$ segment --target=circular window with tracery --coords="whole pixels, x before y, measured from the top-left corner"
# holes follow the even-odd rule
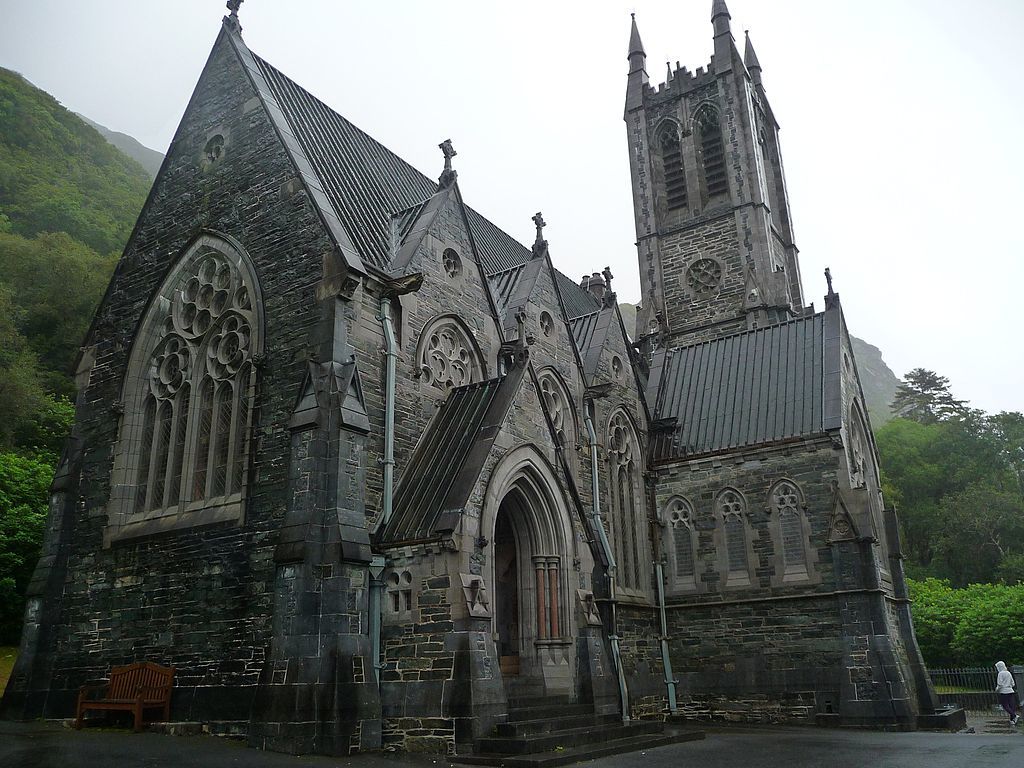
[[[722,273],[721,265],[713,259],[698,259],[686,270],[686,281],[689,288],[697,294],[706,294],[715,291],[721,283]]]
[[[570,418],[568,402],[562,388],[554,377],[550,375],[543,375],[540,380],[541,394],[560,444],[565,444],[567,440],[566,425]]]
[[[482,367],[474,345],[459,324],[454,319],[442,319],[424,330],[420,348],[419,361],[421,375],[428,384],[441,389],[463,386],[477,380]]]
[[[442,258],[443,267],[448,277],[453,279],[459,276],[462,272],[462,266],[461,259],[457,252],[450,248],[443,251]]]

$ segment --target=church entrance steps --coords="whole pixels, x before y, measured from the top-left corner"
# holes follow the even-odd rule
[[[449,757],[449,762],[469,765],[500,766],[507,768],[552,768],[607,756],[635,752],[671,744],[705,739],[704,731],[673,729],[658,733],[651,733],[615,738],[607,738],[608,734],[603,730],[596,735],[596,742],[569,747],[553,748],[546,752],[518,754],[479,754]]]
[[[518,700],[512,703],[507,722],[496,725],[493,734],[476,742],[474,754],[449,758],[453,762],[476,765],[505,766],[558,766],[603,756],[635,751],[677,742],[704,738],[703,731],[683,730],[660,721],[636,720],[624,723],[618,714],[597,715],[590,705],[549,697]]]

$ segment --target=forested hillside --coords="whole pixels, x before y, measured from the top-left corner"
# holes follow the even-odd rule
[[[106,141],[96,130],[17,74],[0,68],[0,644],[16,641],[20,626],[24,590],[37,557],[46,510],[46,490],[71,421],[73,388],[70,369],[117,258],[131,231],[152,181],[146,170]]]

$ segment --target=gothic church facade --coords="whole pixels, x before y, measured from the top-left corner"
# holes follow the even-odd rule
[[[171,717],[247,735],[252,745],[288,751],[340,754],[379,748],[449,752],[471,751],[522,700],[567,701],[622,720],[682,718],[913,726],[937,704],[913,634],[894,513],[883,506],[875,450],[839,297],[829,289],[823,313],[804,303],[775,123],[752,46],[738,54],[724,1],[714,0],[714,58],[694,74],[678,68],[653,88],[635,21],[632,28],[625,112],[643,296],[636,332],[623,326],[609,270],[574,281],[556,270],[538,213],[536,242],[525,248],[463,202],[448,141],[438,182],[418,172],[248,49],[233,9],[221,31],[79,356],[76,424],[54,482],[43,554],[31,584],[21,654],[2,703],[8,717],[69,716],[79,685],[133,659],[156,661],[178,669]]]

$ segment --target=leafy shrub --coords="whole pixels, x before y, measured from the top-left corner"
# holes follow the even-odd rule
[[[0,645],[18,643],[23,616],[25,591],[39,555],[47,512],[48,487],[52,479],[54,466],[44,458],[5,452],[0,454]]]
[[[948,581],[929,578],[922,581],[908,580],[916,634],[926,665],[932,667],[990,666],[997,660],[1003,660],[1010,664],[1024,662],[1024,585],[974,584],[962,589],[953,588]]]

